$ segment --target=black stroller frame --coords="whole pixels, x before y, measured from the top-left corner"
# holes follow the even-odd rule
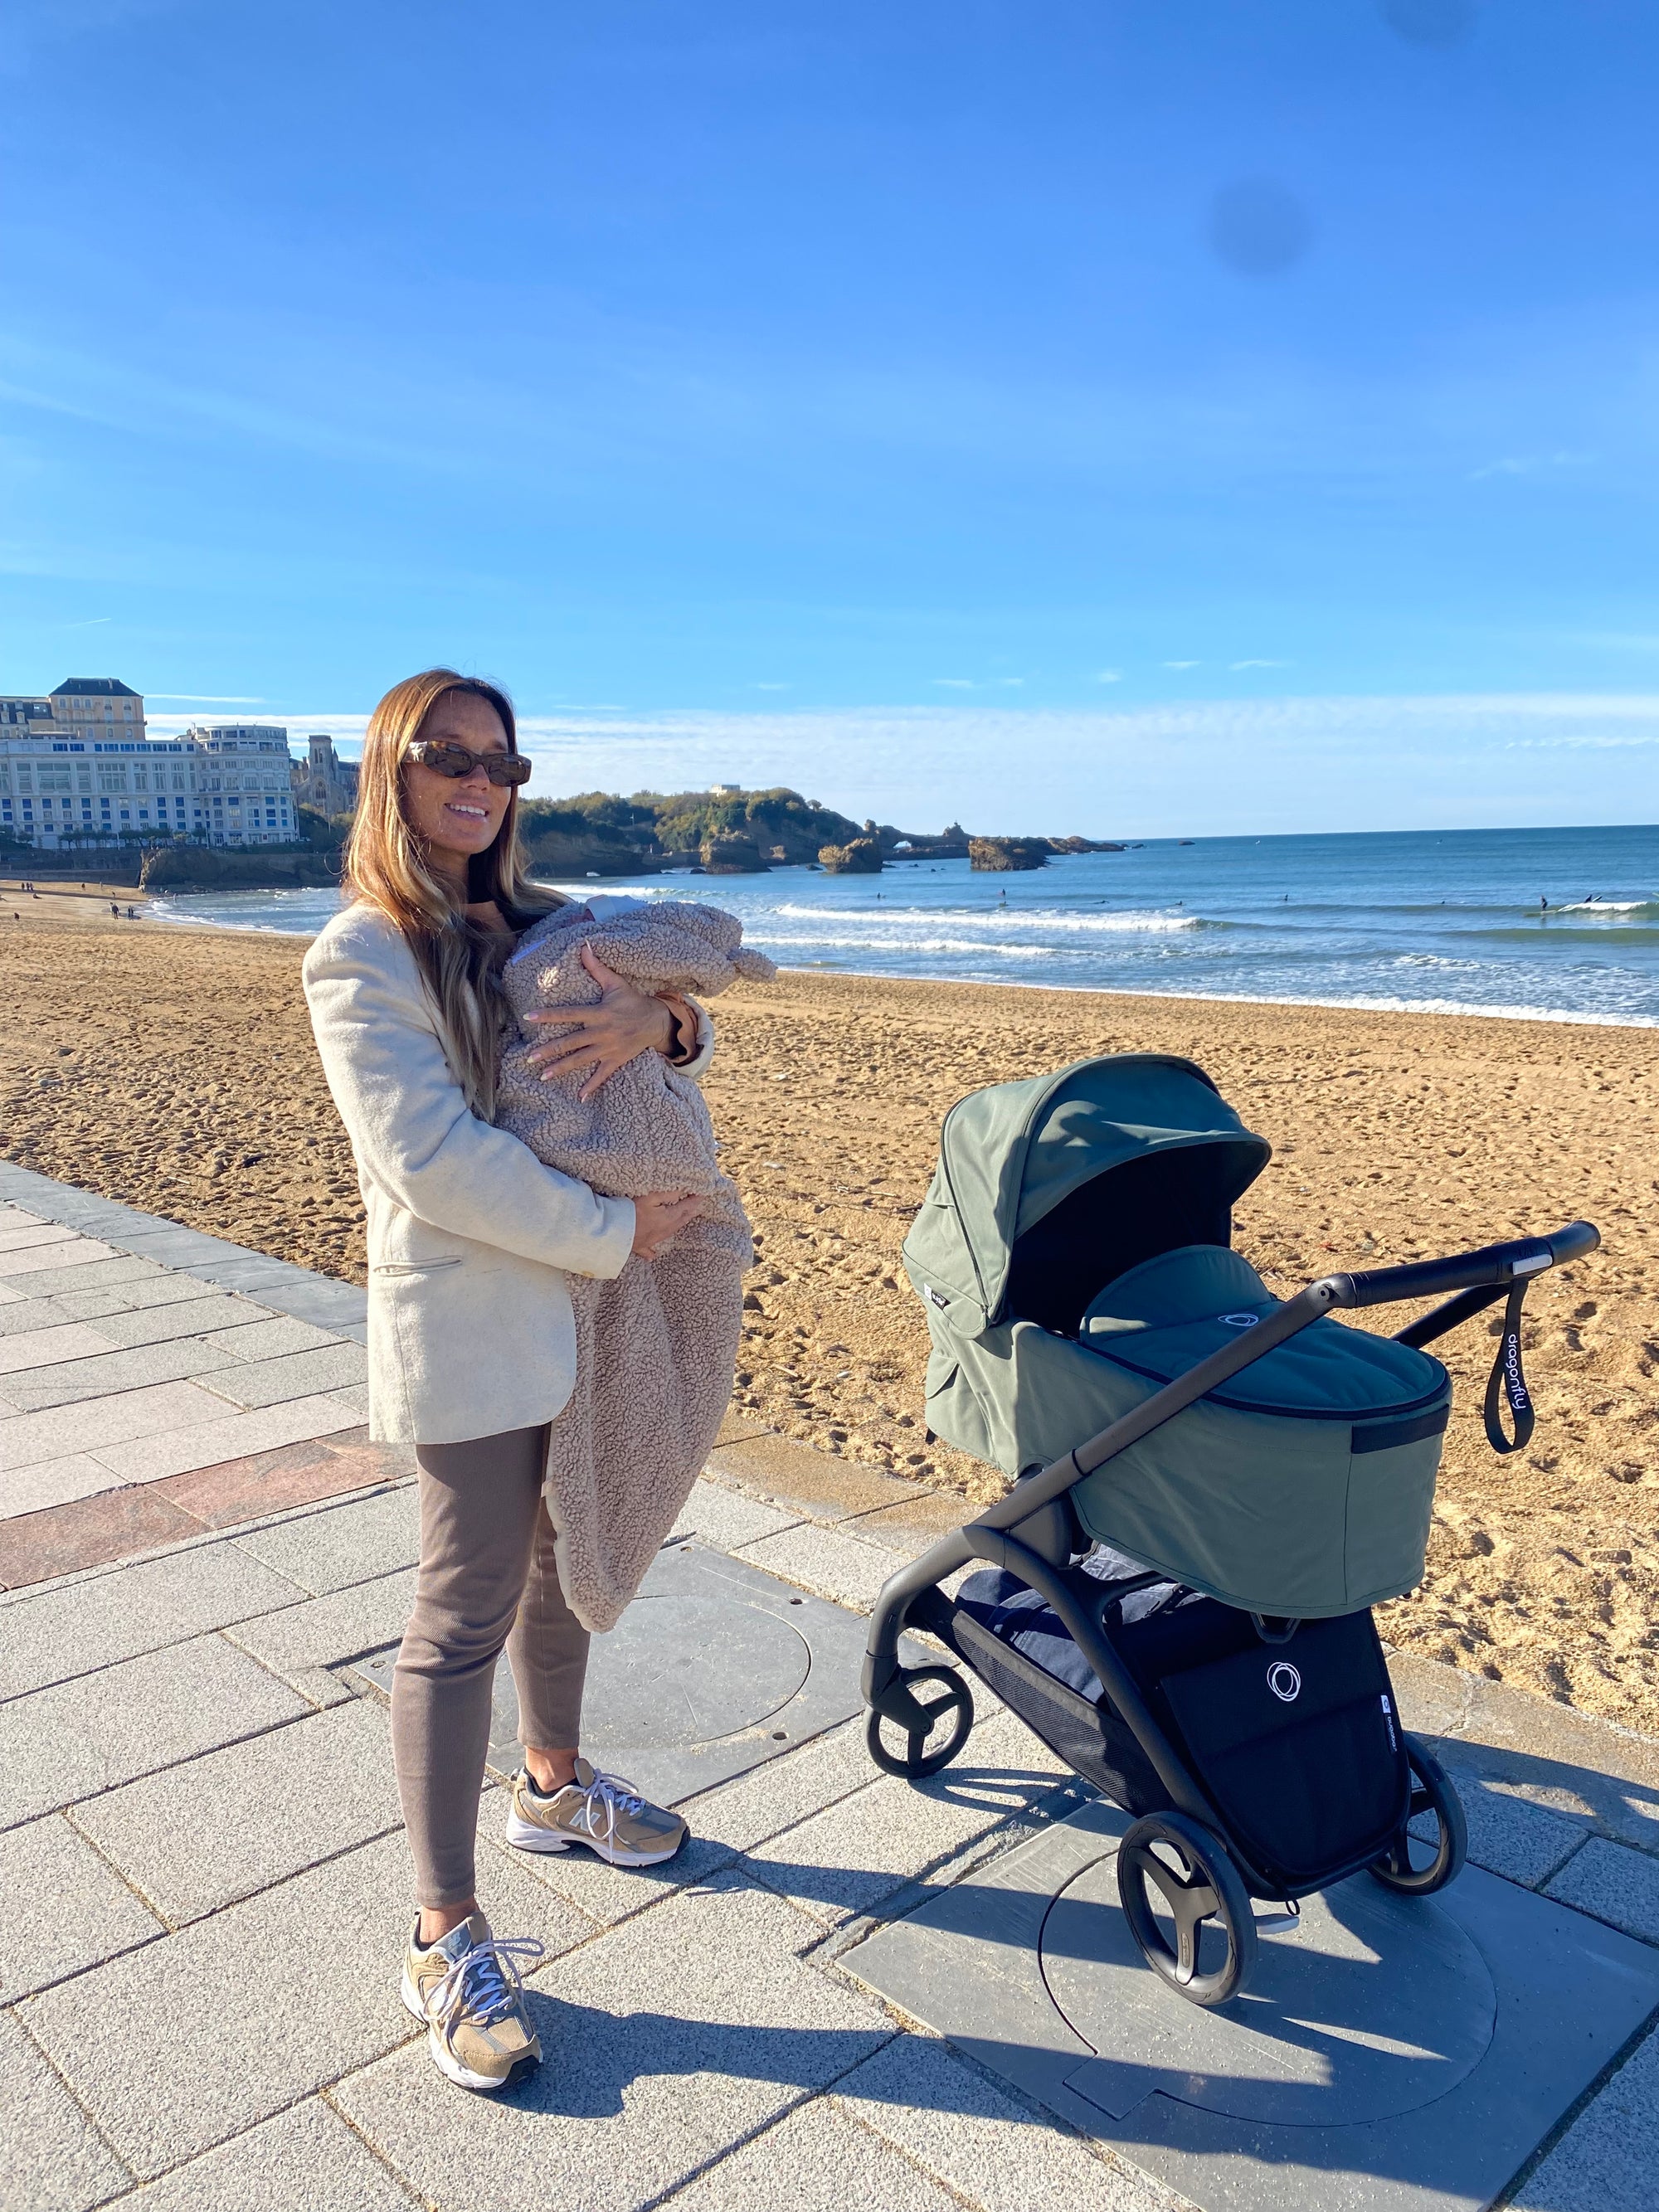
[[[1451,1881],[1463,1863],[1467,1832],[1455,1790],[1425,1746],[1407,1735],[1404,1741],[1413,1784],[1395,1844],[1383,1855],[1328,1867],[1300,1887],[1254,1863],[1233,1826],[1154,1713],[1104,1626],[1104,1602],[1086,1602],[1070,1572],[1073,1523],[1065,1495],[1079,1481],[1334,1309],[1369,1308],[1419,1297],[1447,1300],[1397,1333],[1396,1340],[1419,1348],[1504,1298],[1510,1303],[1485,1408],[1488,1436],[1499,1450],[1515,1449],[1530,1436],[1534,1414],[1520,1365],[1521,1300],[1532,1277],[1593,1251],[1601,1241],[1594,1224],[1577,1220],[1550,1237],[1518,1240],[1432,1261],[1319,1279],[1099,1433],[1014,1485],[1006,1495],[889,1579],[878,1596],[872,1622],[862,1682],[871,1753],[885,1771],[916,1778],[942,1770],[965,1744],[974,1718],[971,1692],[956,1668],[902,1666],[898,1639],[921,1601],[924,1626],[948,1638],[949,1599],[931,1596],[946,1577],[977,1560],[1006,1570],[1045,1600],[1098,1679],[1106,1702],[1134,1737],[1174,1809],[1139,1819],[1119,1846],[1119,1886],[1127,1920],[1149,1963],[1182,1995],[1204,2006],[1223,2003],[1243,1986],[1256,1950],[1251,1896],[1294,1909],[1295,1899],[1365,1869],[1395,1889],[1424,1895]],[[1405,1832],[1410,1821],[1432,1811],[1439,1823],[1439,1842],[1427,1867],[1413,1867]],[[1227,1938],[1227,1958],[1218,1969],[1200,1969],[1201,1927],[1212,1918]],[[1099,1586],[1103,1601],[1167,1578],[1153,1571]],[[1150,1880],[1174,1922],[1176,1942],[1166,1942],[1146,1893]],[[893,1753],[881,1740],[884,1719],[906,1735],[908,1753]],[[1500,1389],[1507,1395],[1516,1433],[1506,1440],[1498,1418]],[[954,1710],[955,1720],[946,1743],[928,1753],[928,1737]],[[915,1692],[923,1681],[944,1685],[944,1695],[925,1702]],[[1152,1846],[1171,1847],[1185,1865],[1179,1874]]]

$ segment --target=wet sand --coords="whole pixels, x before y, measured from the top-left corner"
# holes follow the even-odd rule
[[[1239,1208],[1235,1241],[1281,1291],[1333,1268],[1386,1264],[1553,1228],[1582,1213],[1602,1228],[1604,1250],[1540,1282],[1530,1294],[1525,1354],[1540,1414],[1533,1445],[1506,1461],[1491,1454],[1479,1418],[1496,1322],[1486,1316],[1439,1346],[1459,1384],[1425,1587],[1381,1615],[1393,1641],[1647,1731],[1659,1730],[1659,1411],[1654,1031],[1554,1024],[1175,1000],[793,974],[716,1002],[720,1049],[706,1089],[760,1239],[737,1399],[777,1429],[833,1451],[982,1500],[1002,1478],[927,1438],[920,1403],[927,1330],[898,1263],[899,1244],[931,1173],[940,1116],[963,1091],[1108,1050],[1170,1050],[1199,1060],[1276,1157]],[[28,1167],[326,1272],[362,1280],[362,1216],[349,1151],[321,1079],[298,989],[301,940],[109,917],[108,899],[44,888],[39,900],[0,895],[0,1152]]]

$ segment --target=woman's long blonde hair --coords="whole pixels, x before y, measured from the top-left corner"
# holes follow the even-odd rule
[[[500,717],[511,753],[518,752],[514,712],[508,696],[496,686],[441,666],[396,684],[378,702],[366,730],[356,811],[344,858],[343,886],[347,897],[377,908],[396,925],[408,943],[439,1015],[447,1054],[474,1112],[487,1120],[493,1114],[504,1008],[497,978],[506,939],[468,920],[464,905],[491,899],[514,931],[564,902],[559,894],[527,881],[517,839],[518,790],[510,787],[507,811],[493,844],[470,861],[466,898],[431,866],[428,852],[410,825],[405,807],[406,758],[434,703],[447,694],[460,691],[484,700]]]

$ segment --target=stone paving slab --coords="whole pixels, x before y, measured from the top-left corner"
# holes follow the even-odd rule
[[[233,1314],[223,1328],[211,1329],[202,1338],[206,1344],[233,1353],[240,1359],[256,1361],[323,1349],[341,1341],[328,1331],[287,1315],[261,1321],[251,1302],[232,1298],[225,1303],[248,1313],[247,1321],[239,1322]]]
[[[764,1431],[737,1442],[718,1444],[710,1455],[709,1467],[719,1476],[766,1497],[780,1496],[823,1523],[931,1495],[917,1486]]]
[[[238,1645],[317,1706],[343,1703],[354,1693],[330,1671],[350,1660],[400,1641],[412,1605],[415,1583],[413,1569],[380,1577],[305,1602],[226,1632]]]
[[[230,1542],[221,1542],[155,1559],[137,1561],[58,1589],[8,1598],[0,1604],[0,1701],[201,1635],[237,1621],[294,1604],[305,1594],[295,1582]]]
[[[117,1257],[114,1248],[89,1239],[70,1238],[64,1241],[0,1255],[0,1279],[15,1285],[21,1279],[32,1276],[53,1275],[75,1272],[81,1267]]]
[[[896,1570],[896,1563],[890,1551],[863,1542],[840,1527],[828,1528],[802,1523],[742,1547],[737,1555],[793,1583],[855,1612],[870,1613],[883,1585]]]
[[[8,2004],[162,1935],[162,1923],[59,1813],[5,1833],[0,1857],[0,2004]]]
[[[258,1893],[307,1869],[402,1826],[386,1717],[370,1701],[357,1700],[255,1739],[171,1767],[73,1808],[72,1819],[103,1854],[173,1928]]]
[[[797,1954],[811,1925],[767,1892],[723,1875],[583,1946],[534,1978],[531,2001],[546,2062],[528,2084],[501,2101],[457,2099],[416,2046],[340,2083],[332,2100],[422,2199],[466,2212],[523,2212],[530,2182],[540,2212],[634,2212],[695,2174],[729,2147],[854,2069],[894,2032],[880,2008],[801,1962]]]
[[[199,1534],[203,1525],[155,1490],[124,1489],[81,1495],[40,1511],[20,1510],[0,1518],[0,1584],[10,1589],[38,1584],[59,1576],[141,1555]],[[11,1478],[5,1486],[9,1497],[15,1491],[18,1478]]]
[[[217,1636],[208,1636],[21,1697],[0,1706],[0,1827],[16,1825],[165,1766],[254,1735],[307,1710],[296,1693]]]
[[[109,1491],[115,1479],[102,1461],[87,1454],[72,1454],[41,1462],[6,1474],[3,1479],[3,1515],[6,1520],[17,1516],[40,1516]]]
[[[198,1303],[205,1295],[222,1295],[191,1276],[171,1273],[137,1257],[128,1257],[98,1267],[76,1270],[74,1285],[63,1281],[52,1285],[52,1304],[74,1318],[99,1319],[118,1312],[139,1312],[174,1304]]]
[[[1543,1893],[1648,1942],[1659,1946],[1659,1860],[1598,1837],[1589,1839],[1547,1886]]]
[[[960,2200],[932,2181],[886,2142],[823,2099],[807,2104],[720,2160],[672,2199],[677,2212],[774,2212],[787,2203],[793,2212],[846,2212],[849,2206],[879,2206],[883,2212],[959,2212]]]
[[[48,1367],[62,1360],[80,1360],[96,1354],[118,1350],[118,1340],[85,1323],[57,1322],[40,1327],[0,1334],[0,1376]]]
[[[154,1490],[212,1528],[240,1525],[266,1514],[386,1483],[411,1481],[415,1470],[411,1447],[369,1443],[362,1426],[184,1474],[156,1484]]]
[[[155,2181],[130,2200],[130,2212],[410,2212],[410,2197],[346,2124],[321,2099],[312,2097]]]
[[[1188,2200],[1146,2173],[1090,2147],[1035,2108],[1025,2106],[953,2053],[944,2042],[907,2033],[886,2046],[835,2087],[831,2100],[982,2212],[1188,2212]]]
[[[129,1390],[86,1403],[32,1414],[17,1413],[0,1421],[0,1474],[79,1453],[88,1453],[224,1417],[224,1401],[186,1382]]]
[[[5,2166],[0,2176],[0,2203],[7,2212],[87,2212],[131,2187],[131,2175],[90,2124],[66,2086],[11,2014],[0,2014],[0,2135],[5,2143]]]
[[[256,1302],[218,1292],[188,1298],[158,1301],[100,1316],[93,1326],[116,1341],[129,1346],[160,1343],[179,1336],[196,1337],[207,1345],[241,1356],[259,1357],[257,1347],[241,1353],[237,1340],[262,1328],[297,1326],[284,1318],[273,1318]],[[176,1283],[179,1278],[161,1278],[161,1282]]]
[[[319,1395],[364,1382],[367,1375],[366,1353],[356,1345],[338,1343],[317,1349],[246,1364],[222,1351],[215,1356],[217,1370],[205,1386],[239,1407],[252,1410]]]
[[[1659,2037],[1651,2034],[1510,2198],[1511,2212],[1653,2212],[1659,2172]]]
[[[15,1373],[5,1376],[3,1386],[7,1401],[19,1412],[29,1413],[76,1404],[153,1385],[208,1376],[215,1370],[239,1368],[234,1355],[204,1345],[194,1336],[181,1336],[168,1341],[123,1348],[40,1367],[27,1376]]]
[[[93,1454],[120,1481],[149,1481],[212,1466],[291,1443],[308,1440],[362,1425],[362,1408],[332,1394],[303,1397],[251,1412],[226,1414],[224,1400],[196,1385],[179,1385],[197,1391],[214,1409],[213,1416],[199,1420],[195,1416],[179,1435],[153,1431],[141,1437],[92,1446]],[[0,1425],[0,1449],[3,1449],[4,1427]]]
[[[236,1545],[312,1595],[323,1595],[415,1565],[418,1557],[418,1504],[412,1486],[404,1486],[310,1513],[291,1516],[235,1538]]]
[[[783,1759],[686,1802],[682,1808],[696,1836],[744,1850],[793,1826],[870,1784],[877,1775],[865,1747],[863,1721],[848,1722]]]
[[[130,2166],[150,2178],[267,2118],[406,2041],[416,2032],[398,1998],[398,1965],[410,1918],[406,1847],[400,1834],[364,1846],[24,2003],[19,2014]],[[588,1923],[532,1881],[501,1880],[498,1917],[557,1952],[592,1932]],[[410,2055],[445,2097],[447,2124],[459,2100],[419,2047]]]
[[[1012,1716],[1003,1715],[978,1727],[961,1758],[941,1774],[915,1784],[883,1776],[750,1852],[749,1863],[755,1877],[788,1898],[805,1913],[828,1928],[870,1913],[931,1871],[960,1860],[975,1843],[1055,1798],[1057,1790],[1072,1779],[1071,1772]]]
[[[801,1515],[766,1504],[714,1482],[701,1478],[695,1485],[669,1541],[693,1534],[728,1552],[799,1523]]]
[[[62,1242],[74,1235],[73,1231],[63,1225],[44,1222],[10,1222],[0,1224],[0,1255],[20,1249],[33,1249],[44,1244]]]

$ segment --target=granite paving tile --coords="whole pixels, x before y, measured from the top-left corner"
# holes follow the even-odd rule
[[[363,1382],[367,1375],[366,1352],[357,1346],[341,1343],[309,1352],[245,1364],[223,1353],[216,1356],[225,1362],[206,1386],[234,1404],[252,1410],[310,1397]]]
[[[352,2130],[320,2098],[312,2097],[167,2173],[132,2197],[129,2212],[410,2212],[411,2198]]]
[[[879,1778],[865,1746],[862,1719],[847,1723],[680,1808],[698,1837],[745,1850],[813,1815]]]
[[[0,2013],[0,2140],[5,2145],[5,2161],[0,2171],[0,2206],[7,2212],[88,2212],[131,2186],[131,2175],[89,2123],[64,2084],[12,2014]]]
[[[20,1301],[22,1294],[0,1281],[0,1304],[12,1304]]]
[[[0,1223],[0,1255],[18,1250],[35,1249],[45,1244],[61,1243],[72,1237],[76,1232],[60,1224],[40,1222],[36,1223]]]
[[[332,2100],[426,2201],[471,2212],[522,2212],[529,2175],[542,2212],[634,2212],[696,2172],[719,2153],[852,2069],[892,2032],[881,2008],[796,1958],[806,1924],[783,1902],[724,1874],[586,1944],[535,1977],[530,2000],[545,2052],[542,2069],[508,2100],[458,2099],[416,2046],[342,2081]]]
[[[324,1349],[337,1343],[338,1339],[329,1331],[286,1315],[261,1321],[250,1316],[246,1322],[232,1323],[204,1335],[204,1341],[232,1354],[240,1360],[258,1361]],[[231,1303],[242,1307],[247,1302],[234,1300]]]
[[[984,2212],[1191,2212],[1186,2199],[1127,2163],[1095,2155],[1076,2137],[1018,2102],[955,2056],[943,2042],[908,2034],[896,2038],[834,2088],[831,2100]]]
[[[398,1963],[408,1931],[410,1880],[404,1838],[396,1834],[353,1850],[24,2004],[21,2014],[129,2164],[150,2178],[267,2118],[418,2033],[398,2000]],[[542,1941],[553,1954],[592,1932],[588,1923],[547,1892],[505,1868],[494,1903],[496,1925]],[[410,2055],[443,2092],[443,2125],[465,2125],[456,2107],[474,2105],[435,2072],[422,2045]],[[521,2170],[514,2212],[523,2212],[525,2179]],[[474,2203],[463,2188],[457,2207]]]
[[[32,1334],[61,1326],[80,1317],[64,1313],[58,1302],[26,1296],[23,1291],[0,1284],[0,1344],[18,1334]]]
[[[225,1633],[242,1649],[317,1705],[339,1704],[352,1694],[327,1671],[345,1661],[400,1641],[412,1604],[416,1576],[412,1568],[363,1583],[228,1630]]]
[[[252,1301],[209,1291],[197,1284],[198,1296],[162,1304],[150,1304],[100,1317],[95,1326],[120,1344],[131,1346],[160,1343],[176,1337],[198,1337],[218,1348],[234,1352],[234,1346],[218,1344],[218,1332],[234,1334],[246,1328],[269,1325],[268,1310]]]
[[[366,1382],[362,1384],[347,1386],[331,1393],[341,1403],[349,1406],[356,1413],[360,1421],[367,1422],[370,1416],[369,1394],[368,1386]]]
[[[15,1826],[172,1764],[256,1734],[307,1710],[301,1698],[218,1636],[207,1636],[17,1698],[0,1706],[0,1826]]]
[[[35,1412],[172,1382],[207,1377],[215,1370],[237,1366],[232,1355],[204,1346],[190,1335],[167,1341],[118,1349],[46,1367],[29,1376],[9,1375],[0,1383],[0,1389],[20,1412]]]
[[[376,1702],[363,1698],[137,1781],[73,1809],[74,1823],[174,1927],[260,1891],[318,1863],[402,1826],[385,1710]]]
[[[83,1454],[72,1454],[0,1474],[0,1521],[15,1516],[30,1516],[109,1491],[118,1480],[101,1462]]]
[[[46,1367],[60,1361],[77,1361],[118,1348],[116,1339],[86,1324],[58,1322],[32,1329],[0,1333],[0,1376]]]
[[[785,2204],[793,2212],[848,2212],[848,2207],[881,2207],[881,2212],[960,2212],[959,2200],[939,2186],[881,2138],[823,2100],[803,2106],[724,2158],[672,2197],[674,2212],[774,2212]]]
[[[179,1425],[178,1434],[150,1434],[131,1441],[91,1446],[94,1454],[123,1481],[149,1481],[188,1472],[291,1443],[311,1439],[357,1425],[362,1418],[356,1407],[333,1395],[309,1396],[251,1412],[226,1414],[223,1398],[210,1397],[204,1388],[198,1393],[214,1409],[215,1418]],[[0,1449],[3,1449],[5,1426],[0,1424]]]
[[[769,1433],[731,1444],[718,1444],[709,1456],[714,1473],[784,1502],[803,1504],[814,1519],[827,1522],[929,1494],[918,1486]]]
[[[63,1241],[0,1254],[0,1278],[14,1283],[25,1276],[75,1273],[78,1268],[118,1257],[113,1248],[95,1240],[70,1237]]]
[[[82,1403],[33,1413],[18,1413],[0,1421],[0,1473],[80,1452],[90,1452],[224,1417],[224,1401],[186,1381],[125,1391]]]
[[[1597,1837],[1590,1838],[1544,1887],[1543,1894],[1585,1912],[1647,1942],[1659,1944],[1659,1860],[1625,1845]]]
[[[1586,1838],[1586,1824],[1509,1794],[1468,1773],[1454,1771],[1451,1777],[1465,1810],[1469,1832],[1469,1857],[1474,1863],[1528,1887],[1537,1887],[1556,1872]],[[1432,1817],[1416,1826],[1431,1842]]]
[[[161,1934],[161,1923],[60,1814],[55,1814],[5,1834],[0,1860],[0,2004],[12,2004],[21,1998]]]
[[[1659,2170],[1659,2036],[1651,2035],[1589,2104],[1565,2135],[1509,2201],[1512,2212],[1652,2212]]]
[[[210,1527],[227,1528],[284,1509],[380,1484],[412,1479],[414,1462],[406,1447],[368,1444],[361,1427],[194,1471],[156,1483],[154,1489]]]
[[[1000,1715],[977,1727],[969,1748],[952,1766],[919,1784],[885,1777],[751,1850],[748,1863],[753,1874],[826,1926],[869,1912],[884,1899],[1052,1795],[1070,1773],[1011,1716]]]
[[[801,1515],[757,1500],[720,1484],[701,1479],[696,1483],[678,1521],[675,1535],[696,1534],[727,1553],[798,1523]]]
[[[975,1510],[963,1498],[934,1494],[860,1515],[845,1524],[848,1534],[908,1558],[917,1558],[941,1538],[962,1526]]]
[[[70,1318],[94,1319],[117,1310],[133,1311],[197,1301],[208,1293],[208,1287],[190,1276],[169,1273],[132,1256],[101,1267],[75,1270],[76,1282],[60,1279],[51,1285],[53,1301]]]
[[[412,1486],[331,1506],[246,1534],[234,1540],[242,1548],[313,1595],[321,1595],[416,1564],[418,1557],[418,1504]]]
[[[899,1566],[890,1550],[861,1541],[838,1528],[830,1528],[803,1523],[738,1547],[735,1555],[750,1561],[785,1580],[856,1612],[869,1613],[884,1583]]]
[[[0,1700],[7,1699],[298,1601],[305,1594],[293,1580],[227,1540],[112,1569],[52,1589],[10,1599],[0,1609]]]
[[[166,1499],[143,1489],[121,1488],[9,1518],[0,1516],[0,1583],[13,1590],[159,1547],[200,1534],[201,1523]],[[0,1502],[17,1478],[0,1479]]]

